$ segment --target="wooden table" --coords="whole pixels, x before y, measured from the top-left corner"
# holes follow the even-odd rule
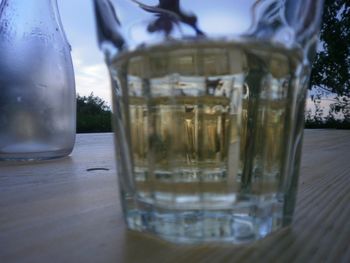
[[[182,246],[170,244],[149,236],[127,231],[123,222],[119,200],[113,150],[113,140],[111,134],[78,135],[74,152],[70,157],[58,160],[28,164],[20,163],[0,163],[0,262],[129,262],[299,262],[350,262],[350,131],[328,130],[306,130],[298,199],[295,218],[292,226],[277,232],[262,240],[246,246],[229,244],[223,245]],[[105,168],[109,170],[87,170],[92,168]]]

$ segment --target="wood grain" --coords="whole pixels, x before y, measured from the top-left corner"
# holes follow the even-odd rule
[[[227,244],[194,246],[170,244],[147,235],[127,231],[122,218],[115,171],[112,134],[78,135],[74,153],[69,157],[54,161],[30,163],[0,163],[0,262],[165,262],[320,262],[350,262],[350,131],[330,130],[306,130],[305,135],[302,166],[296,212],[293,224],[289,227],[275,233],[262,240],[249,245],[233,245]]]

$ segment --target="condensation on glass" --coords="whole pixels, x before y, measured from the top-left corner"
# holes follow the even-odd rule
[[[222,241],[238,243],[257,240],[289,224],[293,214],[300,162],[303,131],[303,113],[311,61],[315,47],[322,8],[322,1],[303,0],[179,1],[94,0],[99,42],[111,75],[112,82],[116,153],[122,203],[126,223],[130,229],[148,232],[174,242],[199,242]]]
[[[56,0],[39,0],[33,1],[11,0],[2,0],[0,7],[0,160],[30,160],[55,158],[67,155],[72,151],[75,139],[76,111],[74,74],[72,64],[69,45],[66,39],[59,16]]]

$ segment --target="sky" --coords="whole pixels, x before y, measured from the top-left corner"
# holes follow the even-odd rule
[[[75,74],[76,86],[76,91],[81,95],[88,95],[92,92],[97,96],[103,99],[111,106],[111,93],[108,72],[104,62],[103,54],[99,49],[97,43],[95,24],[93,9],[92,0],[75,0],[71,1],[65,0],[57,0],[63,26],[69,42],[72,47],[72,57]]]

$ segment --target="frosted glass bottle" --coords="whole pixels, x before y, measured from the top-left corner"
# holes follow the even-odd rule
[[[56,0],[32,0],[28,1],[18,0],[2,0],[0,7],[0,160],[9,160],[48,159],[60,157],[70,154],[73,148],[75,140],[76,118],[76,106],[74,74],[70,52],[70,47],[67,41],[61,23]]]

